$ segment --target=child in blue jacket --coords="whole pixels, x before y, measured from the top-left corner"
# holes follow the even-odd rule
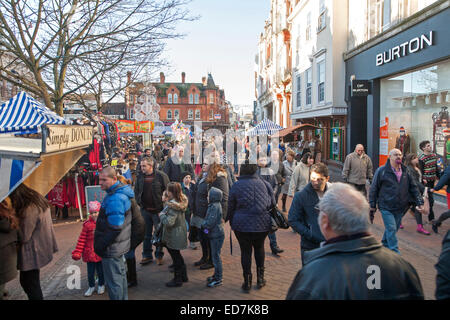
[[[205,219],[201,227],[202,231],[207,234],[210,241],[212,259],[215,271],[213,276],[207,278],[207,286],[213,288],[222,285],[222,275],[223,277],[222,263],[220,255],[224,240],[224,232],[222,218],[222,209],[221,204],[222,196],[222,192],[219,188],[212,187],[208,194],[208,207]]]

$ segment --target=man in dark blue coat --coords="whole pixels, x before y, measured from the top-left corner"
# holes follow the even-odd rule
[[[320,200],[328,189],[329,174],[328,169],[322,162],[311,166],[310,182],[303,190],[295,194],[288,215],[288,219],[289,223],[294,230],[301,235],[301,255],[302,265],[304,265],[304,256],[305,252],[314,249],[319,248],[321,242],[325,241],[318,224],[318,219],[319,211],[317,207]]]
[[[400,226],[401,220],[403,215],[410,206],[410,200],[416,203],[418,211],[422,213],[424,201],[414,180],[408,173],[407,169],[402,163],[402,151],[393,148],[390,152],[389,158],[385,165],[376,170],[370,190],[369,200],[371,213],[371,222],[378,207],[381,212],[385,228],[382,242],[384,246],[400,254],[397,243],[396,233]]]

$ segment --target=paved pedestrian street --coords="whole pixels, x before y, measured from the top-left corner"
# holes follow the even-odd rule
[[[270,250],[268,238],[266,242],[266,259],[265,264],[267,285],[260,290],[255,289],[256,279],[256,268],[253,259],[252,266],[254,276],[253,287],[249,294],[241,292],[240,287],[243,281],[239,246],[233,233],[232,240],[233,254],[230,255],[229,225],[227,224],[225,230],[226,237],[222,251],[224,273],[222,286],[215,288],[206,288],[206,278],[212,275],[214,269],[206,270],[200,270],[192,265],[201,258],[201,251],[200,247],[196,250],[188,249],[181,251],[188,268],[189,282],[178,288],[168,288],[164,285],[174,276],[167,270],[172,260],[165,250],[164,264],[160,266],[154,262],[144,267],[137,263],[138,286],[129,289],[129,300],[135,300],[280,300],[284,299],[292,281],[301,266],[299,242],[300,236],[289,229],[277,231],[278,245],[285,250],[279,257],[273,256]],[[44,296],[46,300],[108,300],[107,293],[100,296],[95,293],[92,297],[87,298],[82,295],[87,289],[87,280],[86,263],[72,260],[71,253],[75,246],[82,224],[78,223],[60,224],[55,227],[59,250],[50,264],[41,270],[41,279]],[[440,253],[442,238],[450,227],[448,219],[439,230],[439,234],[434,234],[431,230],[431,226],[427,224],[425,228],[433,233],[429,236],[421,235],[416,232],[415,219],[409,214],[404,217],[403,224],[406,228],[398,231],[399,245],[403,257],[413,265],[419,274],[426,299],[434,299],[436,271],[434,267]],[[81,267],[81,289],[68,289],[67,284],[69,276],[66,269],[72,265]],[[26,296],[21,288],[17,278],[6,285],[12,300],[20,299],[25,300]],[[372,231],[380,241],[384,229],[381,218],[381,214],[377,211]],[[445,207],[440,204],[436,204],[437,217],[444,211]],[[142,244],[137,249],[137,262],[141,260]]]

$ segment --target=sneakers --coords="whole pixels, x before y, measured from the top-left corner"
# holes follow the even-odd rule
[[[222,284],[222,279],[213,279],[212,281],[207,284],[207,287],[213,288],[214,287],[221,286]]]
[[[419,233],[426,235],[430,235],[430,232],[426,231],[421,224],[418,224],[417,226],[417,230],[415,230]]]
[[[99,296],[100,295],[101,295],[105,293],[105,286],[98,286],[97,292]]]
[[[153,258],[143,258],[140,263],[141,265],[145,265],[150,263],[153,262]]]
[[[84,295],[85,297],[89,297],[92,296],[93,292],[94,294],[95,288],[96,287],[89,287],[87,291],[86,291]]]

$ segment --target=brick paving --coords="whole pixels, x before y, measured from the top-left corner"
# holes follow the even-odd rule
[[[138,286],[129,290],[129,300],[283,300],[292,281],[301,266],[300,255],[300,236],[290,230],[281,230],[277,232],[279,246],[285,250],[279,257],[271,255],[268,238],[266,242],[266,260],[265,264],[267,285],[262,290],[252,289],[250,294],[243,293],[240,289],[242,282],[242,271],[240,263],[240,250],[236,238],[232,234],[233,248],[233,255],[230,255],[229,225],[226,224],[226,237],[222,251],[224,274],[224,282],[222,286],[215,288],[206,288],[206,278],[212,274],[213,270],[200,270],[192,264],[201,257],[201,249],[194,250],[190,249],[183,250],[182,254],[188,267],[189,282],[184,284],[182,288],[166,288],[164,283],[170,280],[173,275],[167,269],[172,260],[166,251],[164,265],[158,266],[155,262],[145,266],[137,265],[138,279]],[[52,262],[41,270],[41,280],[45,298],[51,300],[108,300],[107,294],[100,296],[95,294],[89,298],[84,298],[83,294],[87,288],[86,264],[71,259],[71,252],[74,248],[78,236],[81,229],[81,222],[57,225],[55,229],[60,250],[55,256]],[[398,232],[399,246],[403,257],[415,267],[420,277],[424,291],[426,299],[434,299],[436,271],[434,267],[440,253],[442,238],[450,227],[449,221],[444,222],[439,234],[433,233],[429,236],[418,234],[415,229],[415,221],[412,216],[406,215],[403,221],[405,229]],[[81,289],[68,290],[66,283],[68,276],[66,270],[69,265],[81,266]],[[11,294],[11,299],[26,299],[17,278],[6,285]],[[373,234],[380,240],[384,229],[380,213],[377,213],[372,230]],[[437,216],[446,209],[442,204],[436,204],[436,210]],[[138,263],[141,259],[142,245],[136,249]],[[256,283],[256,268],[253,259],[252,268]],[[431,226],[425,224],[425,228],[431,232]]]

